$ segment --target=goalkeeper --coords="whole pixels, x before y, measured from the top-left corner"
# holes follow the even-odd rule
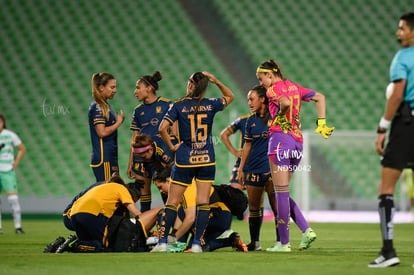
[[[269,110],[273,120],[269,132],[268,154],[278,211],[277,215],[278,227],[281,243],[272,248],[271,252],[290,252],[291,250],[289,239],[290,206],[289,201],[289,183],[294,171],[298,170],[303,151],[303,139],[300,127],[300,110],[302,101],[315,101],[318,114],[317,127],[314,133],[320,133],[325,140],[331,135],[334,128],[326,126],[325,105],[325,96],[310,89],[304,88],[284,78],[279,65],[272,59],[262,63],[257,69],[256,75],[261,85],[267,88],[267,96],[269,100]],[[307,248],[317,238],[315,233],[309,227],[303,237],[307,246],[301,249]]]

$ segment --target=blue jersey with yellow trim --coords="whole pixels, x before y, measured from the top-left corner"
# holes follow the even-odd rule
[[[158,161],[162,163],[167,166],[171,167],[174,162],[174,154],[169,150],[167,146],[162,139],[160,135],[152,136],[152,140],[155,147],[154,158],[154,160]],[[170,139],[173,145],[177,144],[178,142],[177,138],[175,136],[171,136]]]
[[[112,133],[104,138],[100,138],[97,133],[95,126],[99,124],[103,124],[107,127],[112,125],[116,123],[116,115],[109,104],[109,118],[110,119],[106,120],[102,113],[100,106],[94,101],[90,104],[88,113],[89,121],[90,135],[92,144],[91,165],[97,166],[101,165],[105,161],[109,161],[113,163],[118,161],[118,152],[117,133],[117,129]]]
[[[272,120],[269,120],[267,124],[263,123],[262,118],[255,113],[250,115],[246,122],[246,126],[244,138],[246,142],[252,142],[251,151],[249,157],[243,170],[246,173],[265,173],[270,171],[269,161],[267,153],[268,149],[268,138],[269,126]]]
[[[222,98],[202,98],[199,103],[199,98],[184,98],[175,102],[164,118],[172,125],[176,121],[178,121],[179,135],[179,140],[183,143],[176,152],[175,157],[175,164],[179,167],[185,167],[208,166],[215,165],[215,156],[212,135],[212,127],[215,114],[219,111],[223,110],[225,106]],[[198,107],[197,112],[195,109]]]
[[[151,137],[159,133],[158,132],[159,125],[172,103],[170,100],[158,96],[157,100],[150,104],[141,103],[135,108],[132,116],[132,120],[130,129],[134,131],[139,131],[140,135],[142,133],[148,134]]]
[[[240,131],[240,137],[239,144],[239,148],[243,148],[245,142],[244,137],[246,122],[250,115],[249,113],[249,115],[245,115],[238,118],[231,123],[227,128],[231,133],[236,133],[234,132]],[[237,158],[237,159],[234,165],[235,168],[239,167],[240,165],[241,158]]]

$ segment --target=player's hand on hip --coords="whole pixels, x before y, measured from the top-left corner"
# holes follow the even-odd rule
[[[272,124],[272,126],[278,125],[282,130],[285,134],[289,131],[293,130],[292,129],[292,125],[291,122],[287,120],[286,115],[284,114],[278,113],[280,114],[277,114]]]
[[[183,141],[181,141],[181,142],[176,144],[171,148],[169,148],[172,153],[174,153],[178,150],[181,145],[182,145]]]
[[[324,118],[319,118],[317,121],[317,127],[314,132],[316,133],[320,133],[323,137],[323,138],[328,139],[329,137],[332,133],[335,128],[336,127],[328,127],[326,124],[326,119]]]

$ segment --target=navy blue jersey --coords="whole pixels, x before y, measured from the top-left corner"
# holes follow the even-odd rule
[[[172,103],[170,100],[160,97],[158,97],[156,101],[150,104],[141,103],[135,108],[132,116],[132,120],[130,129],[134,131],[139,131],[140,134],[144,133],[152,137],[153,136],[158,134],[159,125]]]
[[[268,124],[263,123],[263,119],[254,113],[250,115],[246,122],[246,126],[244,138],[246,142],[251,142],[251,151],[249,157],[246,162],[243,172],[248,173],[265,173],[270,171],[269,161],[267,153],[268,149],[268,135],[269,127],[271,120],[268,121]]]
[[[154,155],[154,160],[158,161],[166,166],[167,166],[171,167],[174,162],[174,154],[169,150],[167,146],[162,139],[160,135],[152,136],[152,140],[155,148]],[[175,145],[178,143],[178,139],[174,136],[171,136],[170,138],[173,145]]]
[[[97,167],[101,165],[104,161],[108,161],[112,163],[117,163],[118,159],[117,129],[112,133],[104,138],[100,138],[97,133],[95,126],[99,124],[103,124],[107,127],[112,125],[116,123],[116,115],[109,104],[109,118],[110,119],[106,120],[102,113],[102,111],[98,104],[94,100],[90,105],[88,114],[89,120],[89,124],[91,141],[92,145],[91,164],[92,167]]]
[[[212,138],[212,127],[215,114],[219,111],[223,110],[225,106],[222,98],[214,98],[210,99],[206,98],[201,99],[197,112],[195,110],[200,99],[194,98],[184,98],[175,102],[164,118],[172,125],[176,121],[178,121],[179,135],[179,140],[184,143],[180,146],[175,155],[175,164],[179,167],[189,167],[208,166],[215,165],[215,156]]]
[[[145,161],[133,154],[133,170],[137,175],[148,178],[152,178],[155,171],[161,168],[161,165],[165,167],[167,166],[171,168],[174,163],[174,154],[169,150],[167,146],[162,139],[160,135],[152,136],[152,143],[154,151],[153,155],[151,160]],[[171,136],[170,139],[173,145],[177,144],[178,140],[175,136]]]
[[[239,144],[239,148],[243,148],[245,141],[244,142],[244,137],[246,122],[248,118],[251,115],[246,115],[242,116],[233,121],[227,128],[231,133],[236,133],[234,132],[240,131],[240,137]],[[238,168],[240,164],[241,158],[237,158],[236,162],[235,163],[234,168]]]

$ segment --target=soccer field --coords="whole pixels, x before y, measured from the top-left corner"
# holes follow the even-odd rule
[[[376,257],[381,243],[379,224],[355,224],[315,223],[311,225],[318,235],[318,239],[314,242],[311,248],[305,251],[300,251],[296,249],[300,239],[300,234],[296,226],[292,224],[291,236],[292,252],[285,254],[277,254],[263,251],[243,253],[239,252],[232,252],[231,248],[226,248],[210,253],[197,254],[187,253],[172,254],[126,253],[74,254],[70,253],[56,254],[44,254],[43,249],[46,244],[52,241],[59,235],[67,237],[71,232],[67,231],[60,220],[51,219],[47,220],[25,219],[23,224],[27,233],[23,235],[15,235],[11,219],[3,221],[3,233],[0,237],[0,274],[154,274],[289,274],[413,274],[414,268],[411,267],[414,261],[414,243],[413,236],[414,224],[395,224],[395,243],[401,262],[399,266],[386,269],[370,269],[366,265]],[[264,222],[261,233],[261,242],[263,249],[274,244],[274,223]],[[248,224],[243,221],[233,221],[233,230],[240,232],[243,241],[248,241]]]

